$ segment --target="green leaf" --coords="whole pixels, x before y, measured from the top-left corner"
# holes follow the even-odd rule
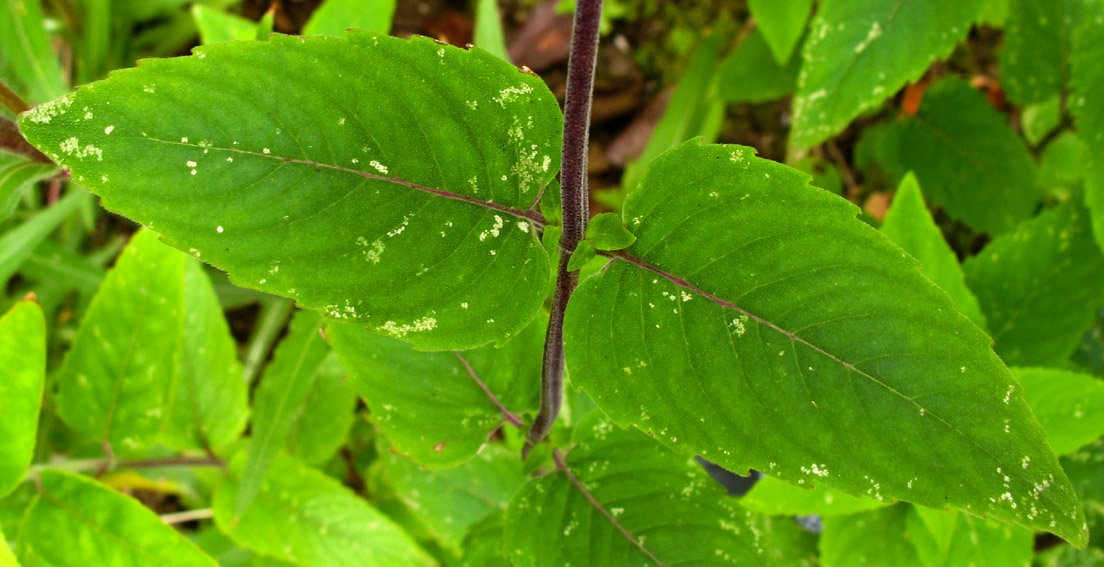
[[[486,442],[487,436],[503,422],[503,415],[465,367],[465,360],[480,380],[508,410],[518,413],[537,408],[539,401],[540,363],[548,317],[540,316],[518,336],[501,347],[490,345],[471,351],[431,353],[419,352],[401,341],[371,333],[354,324],[331,322],[327,327],[327,336],[348,372],[348,383],[366,402],[371,412],[371,419],[388,438],[396,451],[425,466],[439,467],[457,464],[473,457]]]
[[[122,71],[22,116],[20,127],[29,140],[93,183],[105,207],[157,228],[166,242],[226,270],[240,286],[291,297],[334,318],[351,319],[429,350],[470,348],[517,334],[533,319],[544,300],[550,275],[547,257],[526,212],[559,168],[562,119],[556,99],[543,82],[482,51],[465,51],[424,38],[406,40],[353,31],[346,38],[272,36],[268,42],[228,42],[197,48],[191,57],[146,61],[141,67]]]
[[[25,157],[0,151],[0,221],[6,219],[14,210],[28,189],[38,182],[50,178],[58,172],[57,168],[52,165],[35,162]]]
[[[199,31],[202,44],[209,44],[238,40],[252,40],[257,37],[258,23],[248,19],[219,9],[201,4],[193,4],[191,10],[196,27]]]
[[[184,326],[180,353],[177,364],[175,386],[167,405],[171,408],[159,441],[169,447],[180,450],[222,447],[238,438],[245,427],[248,414],[248,392],[237,357],[237,347],[211,283],[199,262],[191,260],[186,262],[183,273],[184,298]]]
[[[277,454],[287,446],[293,428],[310,391],[318,376],[328,370],[324,364],[330,351],[320,331],[323,319],[320,313],[312,311],[299,311],[293,316],[288,334],[277,348],[254,396],[254,409],[251,432],[252,440],[249,445],[235,513],[238,517],[248,509],[269,475],[269,469]]]
[[[823,530],[819,543],[820,553],[820,566],[825,567],[852,567],[858,565],[869,565],[873,567],[929,567],[920,561],[917,552],[906,536],[906,527],[910,506],[903,504],[845,516],[832,516],[824,519]]]
[[[0,236],[0,282],[5,282],[20,269],[23,264],[32,254],[35,248],[49,237],[52,232],[83,205],[87,204],[90,197],[88,193],[78,188],[74,188],[54,205],[43,209],[19,225]]]
[[[601,213],[591,218],[586,229],[586,237],[593,243],[593,247],[598,250],[619,250],[629,247],[635,242],[636,238],[625,226],[620,216],[615,213]]]
[[[1092,215],[1093,232],[1096,242],[1104,249],[1104,99],[1098,96],[1100,85],[1104,84],[1104,66],[1099,65],[1104,58],[1104,7],[1098,6],[1094,11],[1086,14],[1086,19],[1094,24],[1082,26],[1074,36],[1071,59],[1070,81],[1072,89],[1069,106],[1076,119],[1076,124],[1082,140],[1088,149],[1084,159],[1086,165],[1085,184],[1085,202]]]
[[[476,6],[474,34],[474,44],[505,61],[510,61],[497,0],[478,0]]]
[[[659,155],[685,141],[698,136],[706,137],[708,142],[715,139],[719,129],[719,118],[723,116],[724,105],[717,85],[720,55],[727,38],[717,29],[704,39],[691,58],[685,72],[671,96],[662,117],[652,132],[647,144],[639,157],[627,166],[622,179],[622,187],[630,192],[637,187],[649,163]]]
[[[503,545],[505,526],[505,513],[501,511],[495,511],[471,525],[464,541],[464,554],[461,567],[507,567],[511,564],[509,560],[503,553]]]
[[[593,245],[589,241],[585,240],[580,242],[572,253],[569,260],[568,267],[568,271],[579,271],[589,262],[597,256]]]
[[[927,197],[953,217],[962,220],[975,229],[995,234],[1006,231],[1032,215],[1041,195],[1036,187],[1033,161],[1022,141],[1008,126],[1004,116],[987,103],[984,94],[972,88],[962,79],[946,78],[928,87],[917,114],[888,124],[884,129],[874,130],[881,138],[875,152],[878,160],[894,177],[901,178],[910,170],[914,172]]]
[[[1020,116],[1022,133],[1026,141],[1032,145],[1036,145],[1053,129],[1059,126],[1061,122],[1062,105],[1060,97],[1055,96],[1041,103],[1023,106]]]
[[[4,2],[0,9],[0,52],[12,55],[5,59],[15,77],[28,88],[29,103],[33,104],[53,99],[65,93],[67,89],[64,82],[60,64],[52,48],[47,34],[40,2],[26,0],[19,2]]]
[[[906,522],[908,534],[924,567],[1029,567],[1032,563],[1034,538],[1032,533],[1028,530],[994,521],[978,518],[957,511],[944,511],[915,506],[909,508]]]
[[[39,306],[32,300],[18,302],[0,318],[0,360],[4,361],[3,380],[0,380],[0,497],[6,496],[21,482],[33,457],[44,386],[46,363],[46,334],[43,314]]]
[[[696,453],[737,473],[752,467],[787,481],[820,483],[850,494],[964,508],[1055,532],[1075,542],[1084,542],[1083,519],[1076,511],[1076,499],[1013,377],[989,347],[990,338],[954,309],[949,297],[921,273],[914,259],[856,217],[857,206],[807,184],[808,177],[782,165],[755,157],[746,147],[685,144],[653,163],[642,185],[626,203],[624,216],[639,240],[605,270],[579,284],[566,313],[565,348],[569,373],[617,423],[636,425],[677,450]],[[1031,468],[1021,468],[1023,457],[1030,456]]]
[[[435,562],[389,519],[334,479],[287,456],[279,456],[272,462],[272,471],[253,504],[239,519],[235,512],[239,485],[233,477],[225,481],[216,489],[213,502],[215,523],[240,546],[270,557],[305,567],[354,567],[433,566]],[[232,472],[240,471],[240,467],[232,465]]]
[[[40,478],[40,494],[28,511],[16,544],[16,552],[24,567],[78,567],[90,565],[109,565],[113,567],[147,567],[151,565],[170,567],[217,567],[215,562],[139,502],[89,478],[65,472],[46,470]]]
[[[0,533],[0,567],[20,567],[19,564],[12,553],[4,537],[3,533]]]
[[[1092,240],[1088,214],[1078,203],[1070,202],[1044,212],[991,242],[977,255],[968,259],[963,266],[968,286],[976,295],[989,324],[996,351],[1007,364],[1061,366],[1076,348],[1083,333],[1090,328],[1096,308],[1104,302],[1104,289],[1097,284],[1104,279],[1104,256]]]
[[[341,365],[336,354],[330,351],[316,371],[316,376],[306,398],[298,410],[298,416],[289,437],[288,452],[308,464],[320,464],[330,459],[345,442],[353,423],[357,398],[355,392],[344,382],[345,370]]]
[[[370,31],[385,35],[390,32],[393,17],[396,7],[396,0],[373,0],[367,2],[363,0],[326,0],[313,13],[303,29],[303,35],[324,35],[343,37],[346,29],[352,28]]]
[[[59,391],[56,397],[58,414],[65,423],[96,440],[110,443],[116,453],[134,452],[152,444],[169,412],[175,370],[184,324],[184,293],[183,274],[187,257],[158,242],[158,235],[150,230],[143,230],[134,235],[92,300],[58,376]]]
[[[515,567],[638,565],[772,565],[762,554],[768,542],[762,542],[751,524],[750,514],[736,505],[692,458],[675,454],[639,432],[622,430],[595,412],[576,427],[573,438],[574,446],[566,457],[567,472],[562,470],[528,481],[514,497],[506,514],[505,554],[513,559]]]
[[[962,269],[953,251],[947,243],[926,206],[915,176],[910,173],[905,175],[893,198],[891,206],[886,213],[881,230],[887,236],[921,263],[925,275],[950,295],[958,310],[984,330],[986,322],[975,296],[966,286]]]
[[[884,507],[886,504],[868,497],[855,497],[832,489],[826,486],[819,486],[814,489],[803,488],[771,477],[764,477],[757,482],[750,491],[740,499],[740,504],[751,511],[771,515],[804,515],[817,514],[822,516],[843,515]]]
[[[793,93],[796,88],[796,82],[802,59],[796,53],[786,62],[780,65],[774,59],[769,48],[760,31],[754,30],[739,44],[738,48],[723,61],[718,72],[719,95],[728,103],[760,103],[778,99]]]
[[[1014,368],[1013,372],[1023,388],[1028,402],[1047,433],[1048,440],[1055,453],[1062,455],[1071,453],[1104,435],[1104,382],[1090,375],[1049,368]]]
[[[393,488],[413,514],[444,547],[458,554],[462,553],[465,535],[472,524],[492,512],[505,510],[515,492],[529,478],[522,470],[522,462],[515,451],[496,443],[486,447],[474,458],[456,467],[427,471],[410,460],[392,453],[384,453],[383,466]]]
[[[769,0],[748,0],[748,7],[755,20],[757,27],[768,44],[776,62],[780,65],[785,65],[789,61],[797,43],[803,34],[813,4],[812,0],[795,0],[780,2]]]
[[[879,104],[906,84],[920,78],[932,63],[949,55],[958,41],[966,36],[971,26],[988,4],[989,0],[932,0],[924,2],[912,2],[905,0],[834,0],[820,3],[801,53],[804,60],[793,105],[793,124],[789,142],[792,150],[809,148],[842,131],[855,117]]]
[[[1092,0],[1011,0],[1009,15],[1004,27],[1003,48],[1000,54],[1000,68],[1001,84],[1010,100],[1020,104],[1040,103],[1063,92],[1066,79],[1069,75],[1071,46],[1074,29],[1080,24],[1084,6],[1089,6]]]

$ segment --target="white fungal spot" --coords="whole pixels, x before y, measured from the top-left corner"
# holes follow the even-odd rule
[[[519,87],[508,87],[499,91],[499,95],[497,97],[493,97],[493,101],[498,103],[500,106],[505,107],[506,103],[515,101],[521,96],[532,93],[533,90],[531,86],[527,84],[523,84]]]
[[[525,233],[529,233],[529,223],[526,221],[518,221],[517,225],[518,229]]]
[[[488,235],[496,238],[500,236],[501,230],[504,225],[504,221],[501,216],[496,214],[494,217],[495,221],[493,226],[489,229],[481,232],[479,236],[480,241],[485,241]]]
[[[378,239],[370,243],[363,237],[359,237],[355,243],[363,248],[364,248],[363,253],[366,260],[377,265],[379,263],[385,246],[382,240]]]
[[[371,166],[375,169],[382,174],[388,174],[389,168],[376,160],[372,160],[369,164]]]
[[[401,338],[411,332],[422,332],[435,329],[437,325],[437,319],[427,316],[407,324],[400,325],[393,321],[388,321],[375,329],[378,331],[383,331],[396,338]]]
[[[73,104],[73,92],[57,99],[38,105],[29,111],[27,115],[32,122],[42,124],[49,124],[53,118],[61,114],[65,114],[67,108]]]
[[[111,134],[115,127],[112,125],[110,125],[105,128],[104,133],[108,135]]]
[[[263,148],[262,150],[263,154],[267,154],[266,155],[271,153],[271,150],[268,148]]]
[[[91,157],[95,157],[98,161],[102,161],[102,150],[92,145],[88,145],[80,146],[78,138],[74,137],[69,137],[60,144],[60,149],[66,154],[82,160]]]
[[[865,39],[860,42],[854,49],[855,53],[860,53],[866,49],[873,41],[882,35],[882,30],[879,22],[875,21],[868,33]]]
[[[216,227],[216,232],[219,233],[223,233],[224,231],[224,227],[220,225]]]

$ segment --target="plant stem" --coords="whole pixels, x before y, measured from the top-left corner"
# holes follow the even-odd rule
[[[32,108],[24,101],[2,81],[0,81],[0,102],[15,114],[19,114]]]
[[[577,0],[572,35],[565,102],[561,173],[561,199],[563,226],[558,262],[557,279],[549,325],[546,336],[542,369],[540,409],[527,435],[523,456],[546,437],[557,417],[562,404],[564,367],[563,320],[568,301],[578,281],[578,274],[567,270],[570,254],[584,237],[589,216],[588,173],[588,144],[594,77],[598,47],[602,0]]]
[[[504,416],[505,421],[518,428],[523,427],[523,421],[515,414],[506,408],[483,381],[478,376],[467,360],[463,356],[459,351],[453,351],[462,364],[466,369],[472,379]]]
[[[25,139],[20,132],[16,123],[4,117],[0,117],[0,148],[18,154],[28,157],[32,160],[40,163],[49,164],[54,164],[52,160],[29,143]]]
[[[86,472],[119,469],[133,469],[179,467],[216,466],[221,466],[225,463],[221,459],[214,457],[174,457],[125,461],[117,461],[112,457],[105,458],[79,459],[50,463],[33,464],[28,469],[25,480],[33,480],[39,477],[44,470],[58,470],[70,472]]]

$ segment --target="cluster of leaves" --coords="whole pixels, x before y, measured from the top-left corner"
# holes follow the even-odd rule
[[[541,80],[506,63],[493,2],[478,1],[477,22],[488,51],[386,36],[394,3],[327,0],[299,36],[272,34],[272,12],[256,23],[226,12],[231,2],[84,4],[66,16],[63,38],[77,56],[70,94],[37,1],[9,1],[0,15],[0,75],[37,106],[18,117],[19,130],[42,155],[0,153],[0,274],[7,283],[0,327],[0,532],[0,566],[77,565],[516,565],[810,565],[841,566],[1090,565],[1104,556],[1104,357],[1099,310],[1104,301],[1104,102],[1091,94],[1104,83],[1094,56],[1104,40],[1104,6],[1089,0],[1000,0],[747,2],[758,26],[734,43],[720,30],[703,40],[641,159],[627,170],[618,212],[597,215],[571,261],[581,280],[566,310],[565,347],[571,389],[551,440],[520,460],[523,428],[535,414],[561,222],[557,186],[563,124],[557,100]],[[760,103],[792,95],[791,162],[820,176],[755,156],[749,148],[686,139],[718,137],[728,104]],[[961,78],[929,69],[950,56],[979,22],[1005,28],[999,76],[1015,109],[1004,113]],[[882,223],[835,194],[820,147],[858,119],[864,123],[849,174],[897,188]],[[699,465],[696,455],[743,474],[754,468],[768,475],[741,499],[729,498]],[[106,208],[145,225],[128,240],[103,238],[90,190]],[[139,56],[169,54],[197,29],[206,44],[186,57],[152,60],[89,83]],[[224,312],[244,306],[256,319],[241,351]],[[920,106],[893,113],[893,96],[928,73]],[[1035,532],[1052,532],[1086,551],[1063,544],[1035,556]],[[944,234],[967,234],[981,249],[949,245]],[[819,530],[805,529],[792,516],[821,518]]]

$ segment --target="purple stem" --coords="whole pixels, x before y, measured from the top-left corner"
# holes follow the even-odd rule
[[[491,401],[500,411],[503,414],[505,421],[518,428],[523,427],[523,421],[515,414],[507,409],[494,394],[489,388],[478,376],[467,360],[463,356],[459,351],[453,351],[454,353],[466,369],[473,381],[478,385]]]
[[[557,417],[562,404],[564,367],[563,320],[568,301],[578,281],[578,273],[566,270],[570,254],[584,237],[589,215],[589,201],[587,181],[587,158],[594,75],[597,57],[602,0],[577,0],[572,35],[565,102],[561,170],[560,174],[563,227],[555,293],[545,343],[542,374],[540,409],[527,435],[523,456],[546,437]]]

